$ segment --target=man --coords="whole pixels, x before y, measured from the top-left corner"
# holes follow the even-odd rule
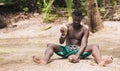
[[[66,45],[64,46],[56,44],[51,43],[47,44],[48,49],[47,47],[44,58],[38,58],[35,56],[33,56],[33,61],[39,64],[47,64],[49,61],[54,52],[58,55],[63,57],[65,58],[69,58],[70,61],[74,63],[80,62],[78,61],[82,58],[85,58],[91,54],[92,54],[98,64],[98,65],[102,65],[103,66],[112,62],[112,58],[110,57],[104,60],[102,58],[100,54],[99,47],[98,45],[89,45],[89,46],[87,45],[88,41],[89,34],[89,30],[82,26],[80,23],[82,19],[82,14],[80,10],[76,10],[72,13],[73,23],[68,25],[67,24],[67,28],[65,27],[64,27],[59,31],[61,31],[61,35],[59,41],[62,45],[65,41],[66,39]]]

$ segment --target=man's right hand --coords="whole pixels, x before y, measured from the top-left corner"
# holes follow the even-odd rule
[[[63,24],[60,29],[61,34],[64,36],[66,36],[67,32],[67,26],[64,24]]]

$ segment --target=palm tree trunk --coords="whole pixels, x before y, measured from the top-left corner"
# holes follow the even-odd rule
[[[87,9],[88,23],[91,33],[92,31],[93,33],[103,28],[104,27],[102,23],[102,22],[99,11],[98,12],[98,8],[97,1],[95,0],[87,0]]]

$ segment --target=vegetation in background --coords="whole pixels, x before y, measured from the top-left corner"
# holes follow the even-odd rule
[[[9,4],[14,4],[13,0],[0,0],[0,3]]]
[[[6,5],[10,5],[14,6],[12,8],[8,8],[9,10],[11,10],[9,9],[14,10],[18,12],[19,11],[23,11],[25,13],[31,12],[35,12],[44,13],[45,15],[44,19],[45,19],[46,22],[54,21],[58,16],[56,13],[56,9],[57,11],[59,7],[59,9],[61,8],[65,8],[62,10],[67,11],[68,15],[67,14],[68,18],[68,22],[72,22],[71,14],[73,9],[80,9],[82,12],[83,16],[87,15],[86,14],[86,1],[88,0],[0,0],[0,3],[4,3]],[[105,8],[106,2],[111,4],[108,5],[110,5],[114,8],[113,9],[115,8],[117,4],[117,0],[97,0],[98,6],[98,7],[103,9],[104,7],[105,11],[102,16],[104,17],[102,18],[107,18],[107,16],[108,16],[110,12],[109,10]]]
[[[72,12],[72,8],[73,0],[66,0],[67,7],[68,17],[68,22],[71,23],[72,23],[72,18],[71,14]]]
[[[52,5],[54,1],[55,0],[52,0],[48,2],[45,1],[47,0],[43,0],[43,4],[44,8],[42,10],[45,14],[44,20],[47,22],[50,22],[53,18],[50,14],[52,10]]]
[[[112,4],[113,10],[115,8],[117,4],[117,0],[110,0],[111,6]]]
[[[86,14],[86,0],[80,0],[81,4],[80,2],[81,6],[82,15],[85,16]]]

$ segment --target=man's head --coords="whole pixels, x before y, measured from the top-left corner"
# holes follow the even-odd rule
[[[80,26],[80,23],[82,19],[82,12],[79,10],[74,10],[72,13],[73,23],[74,27],[76,27]]]

